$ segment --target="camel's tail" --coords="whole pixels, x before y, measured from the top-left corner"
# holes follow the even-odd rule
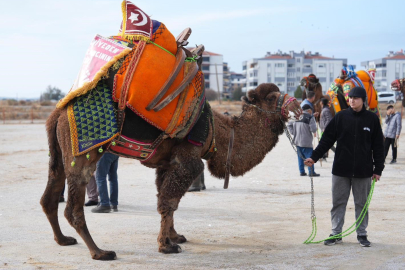
[[[57,127],[58,121],[61,111],[60,109],[55,109],[51,114],[47,120],[46,125],[48,139],[49,151],[50,158],[49,165],[50,170],[55,171],[58,167],[60,165],[59,162],[62,162],[59,157],[61,156],[60,148],[58,144],[57,133]]]

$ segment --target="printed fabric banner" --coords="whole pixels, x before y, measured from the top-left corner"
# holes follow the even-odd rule
[[[97,34],[94,39],[91,43],[89,48],[86,53],[81,69],[77,78],[70,92],[83,86],[84,83],[92,81],[97,73],[101,70],[101,68],[122,52],[129,48],[112,40],[103,37]]]

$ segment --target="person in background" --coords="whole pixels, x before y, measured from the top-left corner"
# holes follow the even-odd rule
[[[379,181],[384,167],[384,151],[383,136],[379,118],[373,113],[367,110],[364,104],[367,96],[365,89],[360,87],[354,87],[349,93],[349,101],[350,107],[336,114],[327,126],[318,145],[310,157],[305,160],[305,165],[311,166],[316,162],[337,142],[332,171],[332,200],[333,206],[331,210],[332,233],[330,237],[342,233],[347,205],[351,190],[354,198],[356,221],[362,212],[368,196],[371,186],[371,180]],[[357,229],[357,239],[362,247],[368,247],[372,244],[367,240],[368,211]],[[342,238],[338,236],[336,238],[324,240],[324,244],[330,246],[338,243],[342,243]]]
[[[315,109],[313,103],[315,99],[315,92],[311,91],[307,91],[307,98],[301,102],[301,108],[306,105],[309,105],[311,109],[312,110],[311,115],[315,117],[315,118],[318,117],[319,113],[314,111],[316,110]],[[316,113],[313,113],[314,112]]]
[[[95,176],[97,187],[99,193],[100,201],[96,207],[91,210],[94,213],[107,213],[111,212],[111,208],[114,211],[118,211],[118,177],[117,173],[119,156],[108,152],[106,152],[97,163],[96,169]],[[108,180],[110,184],[110,196],[108,195],[107,182],[107,174],[108,176]]]
[[[396,113],[394,108],[391,104],[387,108],[387,115],[385,120],[386,128],[384,134],[385,139],[384,143],[385,151],[385,159],[387,156],[389,151],[390,145],[392,148],[392,157],[393,157],[390,163],[391,164],[393,164],[397,162],[397,143],[396,143],[399,138],[401,132],[402,126],[402,122],[401,115],[400,113]]]
[[[97,188],[97,186],[94,174],[93,174],[90,179],[89,182],[86,187],[87,195],[89,199],[84,205],[87,206],[91,206],[98,205],[99,200],[98,199],[99,194]]]
[[[320,117],[319,125],[322,133],[322,135],[326,127],[333,117],[329,106],[329,100],[325,98],[322,98],[321,101],[322,105],[322,109]],[[328,150],[323,157],[323,158],[326,162],[326,158],[328,157]]]
[[[299,170],[301,176],[306,176],[304,165],[304,159],[305,159],[311,156],[313,149],[313,137],[316,137],[316,129],[317,129],[315,120],[312,114],[311,106],[307,104],[302,107],[303,113],[303,118],[298,121],[290,121],[287,126],[290,132],[293,136],[293,142],[296,146],[297,150]],[[317,177],[321,175],[315,173],[313,165],[308,168],[309,175],[313,177]]]

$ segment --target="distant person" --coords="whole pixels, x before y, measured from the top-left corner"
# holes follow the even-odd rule
[[[390,163],[391,164],[393,164],[397,162],[397,141],[399,138],[401,131],[402,127],[402,123],[401,114],[395,112],[395,108],[391,105],[390,104],[387,108],[387,115],[385,120],[386,128],[384,133],[385,139],[384,143],[385,151],[385,159],[387,156],[389,151],[390,145],[392,148],[392,157],[393,157]]]
[[[111,212],[111,208],[114,211],[118,211],[118,177],[117,173],[119,156],[108,152],[106,152],[97,163],[96,169],[95,176],[97,187],[99,193],[100,201],[96,207],[91,210],[94,213],[107,213]],[[108,179],[110,188],[110,196],[108,195],[107,180],[108,175]]]
[[[96,182],[94,174],[93,174],[90,179],[89,182],[86,187],[87,195],[89,199],[84,205],[87,206],[91,206],[98,205],[99,200],[98,199],[99,194],[98,191]]]
[[[199,191],[207,189],[206,188],[204,181],[204,170],[192,183],[188,190],[188,192],[194,192]]]
[[[367,110],[364,104],[367,96],[365,89],[360,87],[354,87],[349,93],[349,101],[350,107],[336,114],[327,126],[319,143],[309,159],[304,160],[305,165],[311,166],[316,162],[337,142],[337,144],[332,171],[332,200],[333,206],[331,210],[332,233],[329,237],[341,234],[343,228],[347,204],[351,190],[354,198],[356,220],[358,219],[366,203],[371,186],[371,180],[375,178],[378,182],[384,168],[384,151],[383,136],[379,118],[373,113]],[[371,244],[367,238],[368,211],[357,229],[357,239],[361,246],[368,248]],[[343,242],[340,236],[340,238],[324,240],[324,244],[328,246]]]
[[[322,109],[320,117],[319,125],[322,133],[322,135],[324,131],[329,122],[331,121],[333,117],[329,106],[329,100],[325,98],[322,98],[321,101],[322,105]],[[323,157],[323,158],[325,161],[328,156],[328,150]]]
[[[313,103],[315,99],[315,92],[311,91],[307,91],[307,94],[306,99],[301,102],[301,107],[302,109],[304,105],[309,105],[312,111],[311,116],[312,114],[315,118],[318,117],[319,113],[314,111],[316,110],[315,109]]]
[[[307,104],[302,107],[303,113],[303,118],[298,121],[290,121],[287,126],[290,132],[293,136],[293,142],[296,146],[297,150],[299,170],[301,176],[306,176],[304,164],[304,159],[308,158],[312,155],[313,149],[313,137],[316,137],[316,131],[317,129],[315,120],[312,114],[311,106]],[[317,177],[321,175],[315,173],[314,166],[309,166],[308,171],[309,175],[313,177]]]

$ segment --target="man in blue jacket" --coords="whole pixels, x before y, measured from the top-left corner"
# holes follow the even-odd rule
[[[358,218],[366,202],[371,185],[371,179],[375,178],[378,182],[384,168],[384,147],[382,130],[378,117],[373,113],[367,110],[364,105],[366,98],[366,90],[360,87],[354,87],[349,94],[349,108],[336,114],[327,126],[319,143],[310,158],[306,159],[304,163],[308,166],[312,166],[316,162],[337,142],[332,172],[332,192],[333,206],[331,210],[332,232],[331,236],[341,233],[343,227],[346,207],[350,194],[350,190],[352,190],[354,199],[356,220]],[[367,238],[368,212],[357,230],[357,238],[361,246],[369,247],[370,243]],[[324,245],[333,245],[337,243],[342,243],[342,238],[325,240]]]

